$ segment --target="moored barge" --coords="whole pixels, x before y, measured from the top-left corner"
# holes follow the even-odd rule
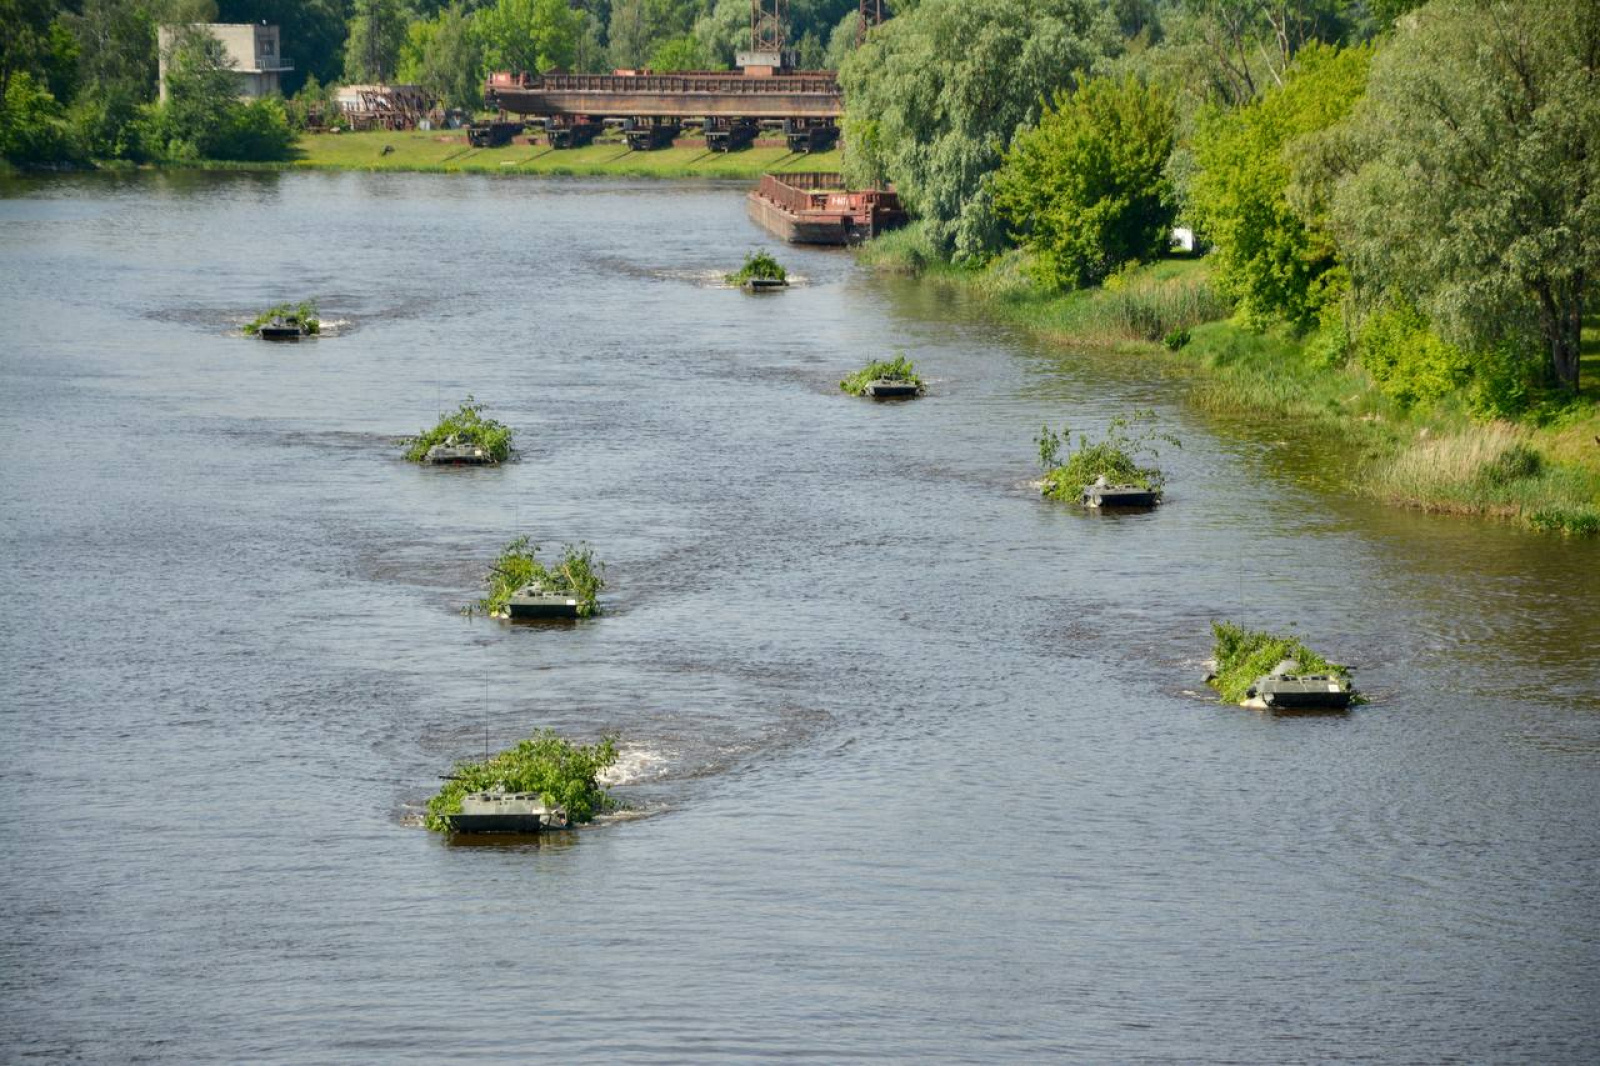
[[[765,174],[757,187],[747,195],[747,210],[752,220],[786,242],[834,245],[856,244],[904,224],[908,219],[893,189],[848,190],[837,172]]]

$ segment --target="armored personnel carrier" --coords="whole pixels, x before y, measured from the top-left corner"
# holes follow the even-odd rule
[[[272,341],[298,341],[301,337],[306,335],[306,330],[300,322],[277,317],[257,328],[257,335],[260,339]]]
[[[1275,709],[1344,709],[1349,707],[1354,693],[1350,681],[1342,676],[1327,674],[1298,674],[1298,663],[1292,660],[1284,660],[1278,664],[1270,674],[1256,680],[1246,694],[1249,698],[1259,699],[1265,707]]]
[[[529,585],[517,590],[509,599],[507,607],[507,616],[513,619],[578,618],[580,601],[573,593],[548,591],[538,585]]]
[[[1091,508],[1147,508],[1155,506],[1159,501],[1159,491],[1132,485],[1110,485],[1102,474],[1082,491],[1082,503]]]
[[[449,829],[454,833],[495,833],[530,834],[568,827],[568,815],[563,807],[546,805],[539,793],[489,791],[466,794],[462,799],[461,813],[448,816]]]
[[[424,462],[434,465],[494,465],[497,461],[489,451],[476,444],[462,441],[453,436],[431,447],[424,456]]]
[[[744,290],[750,292],[762,292],[775,291],[787,287],[789,283],[786,279],[765,277],[751,277],[744,280],[740,285]]]
[[[921,394],[923,387],[920,383],[897,379],[881,378],[868,382],[863,391],[866,396],[877,400],[892,399],[904,399],[913,398]]]

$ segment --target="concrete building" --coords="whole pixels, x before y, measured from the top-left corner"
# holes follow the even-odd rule
[[[261,97],[280,91],[280,74],[294,69],[293,61],[281,56],[279,26],[263,24],[191,24],[190,28],[209,33],[221,42],[227,55],[233,62],[233,72],[238,81],[238,94],[245,98]],[[160,99],[165,102],[167,98],[166,80],[168,60],[174,40],[181,26],[161,26],[158,30],[159,82]]]

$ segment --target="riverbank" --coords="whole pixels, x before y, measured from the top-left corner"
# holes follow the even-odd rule
[[[380,132],[302,135],[296,143],[297,159],[277,166],[300,169],[536,174],[545,175],[745,179],[754,181],[769,171],[836,171],[841,165],[838,151],[799,155],[781,147],[754,147],[730,153],[711,152],[701,142],[639,153],[617,142],[598,143],[582,148],[556,150],[544,145],[529,145],[521,135],[511,145],[489,149],[472,148],[461,131],[414,131],[393,133]]]
[[[881,270],[916,274],[960,290],[1000,320],[1025,327],[1061,345],[1109,347],[1159,363],[1163,372],[1179,371],[1194,404],[1221,413],[1246,413],[1317,436],[1338,439],[1340,447],[1328,449],[1332,482],[1395,505],[1437,512],[1489,516],[1517,521],[1534,528],[1583,535],[1600,535],[1600,323],[1586,329],[1581,376],[1588,390],[1577,399],[1546,399],[1517,422],[1474,420],[1463,397],[1451,395],[1427,406],[1403,407],[1386,396],[1359,363],[1309,341],[1278,333],[1253,333],[1229,320],[1229,304],[1211,286],[1209,264],[1203,259],[1171,259],[1113,277],[1103,287],[1062,294],[1043,294],[1023,274],[1021,257],[1013,254],[978,272],[952,266],[935,256],[914,226],[879,239],[862,251],[863,261]]]
[[[808,154],[792,153],[782,146],[760,145],[729,153],[711,152],[699,140],[649,152],[633,151],[620,141],[608,141],[581,148],[556,150],[544,145],[529,145],[524,135],[502,148],[480,149],[468,145],[464,131],[375,132],[301,135],[294,144],[294,158],[282,161],[252,161],[204,160],[148,164],[159,168],[228,171],[292,170],[296,169],[404,172],[636,177],[671,179],[720,179],[758,181],[764,173],[775,172],[838,171],[842,165],[839,150]],[[146,165],[119,160],[99,160],[70,169],[131,170]],[[15,177],[37,172],[0,159],[0,177]]]

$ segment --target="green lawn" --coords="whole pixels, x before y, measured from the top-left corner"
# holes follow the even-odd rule
[[[755,147],[731,153],[713,153],[701,145],[635,153],[621,143],[598,143],[585,148],[561,150],[527,144],[525,136],[519,136],[512,145],[494,149],[474,149],[467,144],[464,133],[458,131],[378,132],[304,135],[297,143],[299,158],[290,166],[306,168],[527,174],[647,176],[669,178],[692,177],[754,179],[769,171],[837,171],[840,167],[839,153],[793,154],[782,148]]]

